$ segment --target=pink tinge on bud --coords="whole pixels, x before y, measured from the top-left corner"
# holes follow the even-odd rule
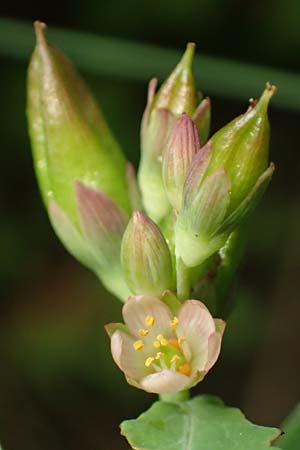
[[[101,192],[86,186],[77,180],[75,183],[75,191],[78,208],[78,213],[82,229],[85,236],[91,244],[93,249],[103,255],[106,259],[110,259],[110,252],[112,257],[117,253],[119,254],[121,241],[128,219],[126,215],[108,196]]]
[[[187,173],[184,186],[184,190],[183,194],[185,203],[190,203],[197,194],[209,164],[212,155],[211,142],[210,140],[204,147],[202,147],[195,157]]]
[[[183,187],[187,173],[195,156],[200,149],[200,142],[197,129],[192,119],[184,112],[177,122],[171,135],[163,159],[163,177],[164,183],[170,203],[178,211],[180,210],[182,202]]]
[[[139,211],[135,211],[129,223],[123,236],[121,251],[121,261],[125,278],[129,287],[133,293],[138,294],[144,293],[148,294],[159,295],[167,289],[173,288],[172,263],[168,246],[164,238],[156,224],[149,218]]]

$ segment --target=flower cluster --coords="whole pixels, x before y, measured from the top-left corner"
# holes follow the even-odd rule
[[[113,324],[106,327],[111,337],[112,353],[115,361],[133,385],[155,393],[175,392],[188,388],[202,379],[215,362],[219,354],[224,324],[220,319],[213,319],[207,308],[200,300],[209,303],[208,289],[199,289],[212,283],[215,297],[230,284],[240,253],[239,228],[257,205],[273,174],[274,166],[268,162],[270,132],[267,111],[269,102],[276,88],[268,83],[259,101],[252,100],[246,112],[229,123],[209,138],[211,107],[210,100],[196,92],[192,71],[192,63],[195,45],[189,43],[181,60],[156,93],[157,79],[152,79],[149,85],[147,105],[143,116],[141,130],[141,160],[136,178],[134,167],[127,161],[106,123],[101,112],[88,88],[67,59],[46,42],[43,24],[36,22],[37,45],[29,67],[27,112],[35,166],[40,189],[54,229],[66,248],[83,264],[94,271],[109,291],[125,302],[123,313],[126,325]]]

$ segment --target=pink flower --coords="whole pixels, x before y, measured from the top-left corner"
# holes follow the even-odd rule
[[[220,352],[222,337],[225,327],[225,322],[219,319],[214,319],[204,304],[197,300],[187,300],[182,304],[178,303],[178,308],[175,316],[167,305],[158,298],[153,296],[140,295],[129,298],[123,309],[123,317],[126,325],[122,324],[110,324],[105,327],[111,338],[111,349],[114,361],[124,373],[129,384],[146,391],[159,394],[166,393],[175,393],[193,386],[203,379],[207,373],[217,360]]]

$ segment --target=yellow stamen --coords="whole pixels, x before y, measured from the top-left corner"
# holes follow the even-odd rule
[[[149,332],[149,330],[142,329],[141,328],[138,332],[140,336],[147,336]]]
[[[141,350],[142,348],[143,350],[144,344],[141,340],[137,340],[139,341],[135,341],[133,345],[134,349],[137,351]]]
[[[154,359],[154,357],[148,357],[145,361],[145,366],[148,367],[153,363]]]
[[[158,347],[159,349],[161,345],[159,341],[157,340],[156,339],[153,343],[154,348],[158,349]]]
[[[178,318],[175,315],[172,321],[171,320],[170,326],[173,331],[175,331],[179,322]]]
[[[186,341],[186,337],[182,337],[178,339],[178,343],[180,347],[181,346],[183,342],[184,343]]]
[[[168,345],[168,341],[166,340],[162,334],[160,334],[156,337],[157,341],[159,341],[162,346],[166,346]]]
[[[176,355],[175,355],[171,358],[170,362],[172,363],[180,360],[181,359],[180,356]]]
[[[145,322],[146,326],[148,327],[152,327],[154,323],[154,317],[149,315],[149,316],[146,317]]]
[[[188,376],[190,375],[191,371],[191,367],[188,363],[184,364],[180,366],[179,365],[178,371],[182,374]]]
[[[155,357],[156,360],[160,359],[164,354],[165,353],[159,352],[158,351]]]

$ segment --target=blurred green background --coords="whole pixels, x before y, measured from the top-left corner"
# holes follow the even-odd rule
[[[137,164],[139,147],[139,126],[146,99],[146,79],[156,74],[145,70],[152,65],[143,52],[143,44],[169,48],[170,62],[174,60],[173,50],[182,51],[188,41],[196,41],[200,57],[196,69],[201,79],[201,55],[211,63],[200,88],[213,99],[213,132],[246,109],[248,98],[259,95],[266,81],[276,82],[280,78],[278,99],[271,104],[270,118],[272,127],[271,158],[278,168],[268,192],[250,224],[249,245],[233,290],[238,305],[228,324],[221,358],[216,367],[194,391],[218,394],[229,404],[242,408],[250,419],[264,425],[278,425],[300,398],[299,318],[300,258],[299,161],[300,83],[297,75],[300,71],[300,4],[298,0],[255,0],[248,2],[233,0],[174,0],[152,1],[88,0],[77,2],[52,0],[35,4],[26,2],[16,6],[7,2],[1,6],[1,17],[28,21],[39,19],[48,23],[50,41],[52,26],[120,39],[115,42],[112,67],[101,67],[101,58],[84,65],[78,57],[77,64],[90,69],[81,72],[92,88],[104,111],[108,121],[128,156]],[[40,199],[33,171],[25,117],[25,80],[30,46],[33,41],[16,22],[10,22],[8,29],[0,24],[1,104],[0,116],[1,156],[0,291],[1,374],[0,391],[0,440],[5,450],[75,450],[124,449],[129,448],[119,435],[118,424],[125,418],[135,417],[156,398],[128,386],[112,361],[103,324],[120,319],[121,304],[105,292],[94,277],[66,253],[51,229]],[[130,63],[125,76],[122,72],[125,57],[121,44],[129,39],[140,44],[130,58],[141,62],[139,74],[132,73]],[[160,77],[173,67],[159,56],[155,62]],[[250,66],[232,65],[231,61],[265,66],[270,79],[265,79],[264,72]],[[97,51],[84,42],[78,52],[97,55]],[[61,40],[61,49],[72,48],[72,35],[69,41]],[[277,69],[287,72],[287,77],[279,76]],[[222,58],[222,66],[218,66],[218,58]],[[58,34],[55,43],[60,44]]]

